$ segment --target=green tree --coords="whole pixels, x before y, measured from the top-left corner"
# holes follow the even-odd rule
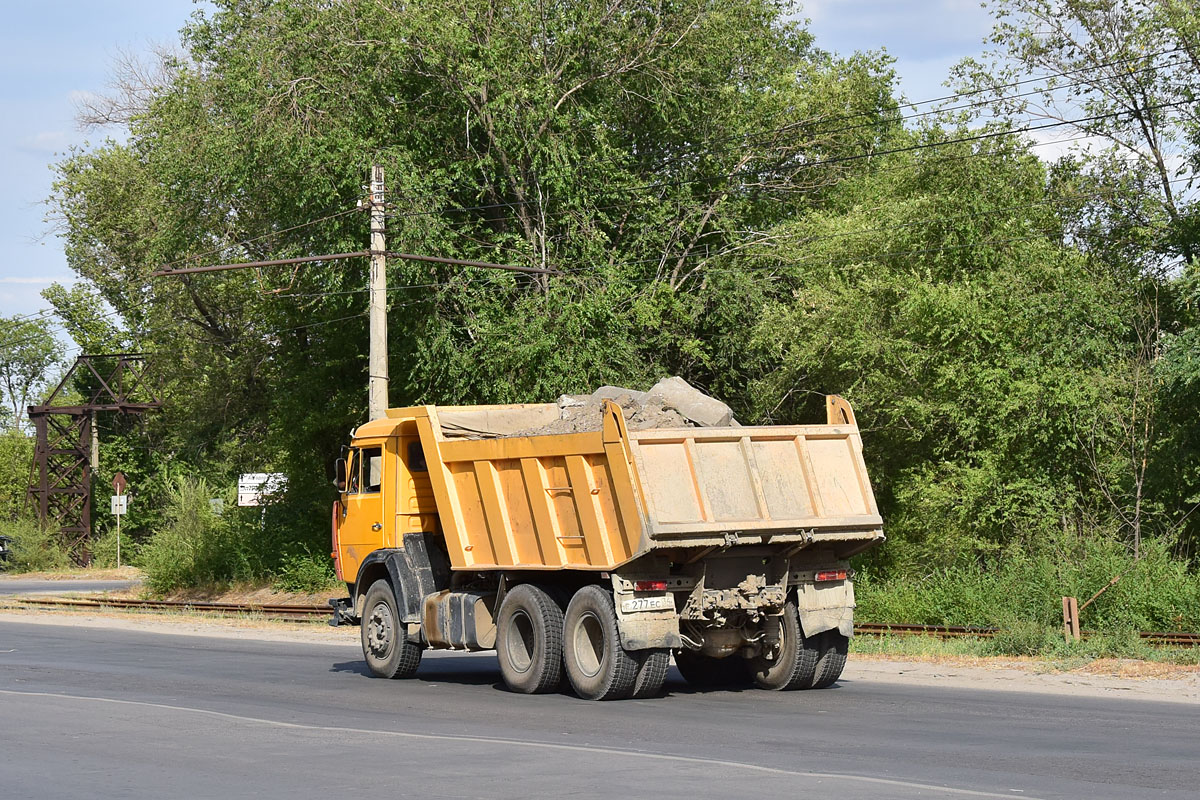
[[[1182,278],[1193,270],[1200,240],[1193,186],[1200,160],[1196,99],[1200,41],[1195,5],[1174,0],[999,0],[992,4],[997,21],[991,40],[995,48],[989,66],[968,59],[955,70],[961,85],[975,91],[993,91],[993,114],[1092,138],[1058,166],[1054,179],[1062,201],[1066,233],[1090,261],[1114,275],[1125,294],[1127,355],[1118,380],[1109,381],[1113,401],[1102,419],[1081,420],[1089,429],[1084,441],[1098,486],[1128,533],[1136,554],[1146,529],[1175,536],[1182,543],[1200,533],[1199,527],[1181,525],[1196,506],[1185,498],[1200,490],[1194,477],[1199,471],[1190,442],[1196,435],[1188,430],[1200,408],[1174,399],[1164,408],[1164,380],[1196,357]],[[1007,85],[1015,74],[1040,78],[1032,89],[1014,93]],[[1095,447],[1098,439],[1108,439],[1106,448]]]
[[[57,362],[60,349],[44,319],[18,315],[10,318],[0,319],[0,386],[11,414],[8,418],[8,425],[11,430],[20,430],[24,428],[29,401],[38,395],[46,383],[49,373]]]
[[[819,204],[831,183],[864,167],[858,156],[880,146],[898,126],[887,59],[876,54],[838,58],[817,48],[782,5],[764,0],[687,0],[681,3],[415,3],[228,2],[184,28],[187,57],[159,62],[160,83],[113,103],[131,128],[128,140],[74,153],[61,163],[54,201],[72,266],[119,315],[134,347],[157,352],[168,405],[149,425],[158,448],[212,473],[283,469],[290,478],[280,524],[322,538],[330,490],[324,470],[365,408],[365,265],[357,262],[151,280],[159,266],[362,250],[367,238],[365,215],[353,211],[370,164],[383,163],[393,192],[388,237],[396,249],[553,267],[567,274],[548,278],[400,263],[389,266],[392,403],[536,400],[602,383],[645,382],[674,371],[750,407],[745,384],[736,374],[743,347],[725,334],[755,319],[755,299],[771,291],[770,277],[738,273],[739,254],[773,224]]]

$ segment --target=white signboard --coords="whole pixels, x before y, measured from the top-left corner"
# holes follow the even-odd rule
[[[277,493],[286,486],[286,476],[282,473],[251,473],[239,475],[238,494],[237,506],[242,507],[262,506],[266,496]]]
[[[118,516],[127,514],[129,495],[114,495],[110,497],[111,503],[111,513]]]

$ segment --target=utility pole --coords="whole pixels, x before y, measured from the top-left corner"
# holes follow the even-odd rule
[[[370,254],[369,309],[368,420],[384,417],[388,406],[387,302],[385,226],[384,171],[382,166],[376,164],[372,169],[370,188]]]
[[[164,266],[151,273],[152,278],[240,269],[320,263],[364,257],[370,257],[369,302],[368,417],[371,421],[385,416],[388,407],[387,302],[386,262],[388,257],[411,261],[462,267],[493,269],[539,275],[561,274],[559,270],[387,251],[384,234],[386,216],[384,174],[383,166],[375,165],[371,168],[368,209],[370,213],[370,249],[360,251],[235,263],[175,268]]]

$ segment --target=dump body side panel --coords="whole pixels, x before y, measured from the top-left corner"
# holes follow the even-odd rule
[[[578,569],[606,570],[632,559],[644,546],[642,519],[638,510],[629,457],[612,422],[602,432],[503,438],[449,440],[443,435],[436,407],[423,407],[417,422],[452,566],[459,570],[521,569],[534,570]]]

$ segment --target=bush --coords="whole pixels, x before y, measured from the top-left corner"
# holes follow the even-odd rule
[[[56,528],[42,526],[38,521],[31,519],[19,519],[0,523],[0,535],[8,536],[12,538],[10,559],[6,562],[0,562],[6,570],[14,572],[26,572],[49,571],[69,568],[71,563],[68,553],[62,545]]]
[[[164,525],[152,534],[140,552],[140,565],[146,575],[146,585],[152,591],[162,593],[189,587],[218,587],[236,580],[249,580],[263,572],[249,542],[250,527],[234,509],[223,517],[215,515],[210,506],[211,489],[203,479],[178,478],[169,491]]]
[[[1040,621],[1021,618],[1012,618],[997,626],[1000,630],[986,642],[986,650],[994,655],[1013,656],[1036,656],[1053,650],[1064,642],[1061,631],[1055,631],[1047,628]]]
[[[1076,596],[1081,605],[1116,576],[1122,576],[1080,614],[1083,628],[1117,636],[1128,630],[1200,630],[1200,577],[1190,572],[1188,562],[1172,558],[1166,547],[1154,541],[1144,543],[1142,557],[1135,561],[1120,542],[1098,533],[1087,536],[1047,540],[1030,554],[1014,546],[988,560],[938,569],[921,576],[886,575],[863,569],[857,581],[858,618],[868,622],[1011,627],[1027,624],[1050,632],[1061,627],[1061,596]],[[1037,637],[1031,626],[1004,646],[1012,650],[1028,649]]]
[[[117,567],[117,535],[115,525],[106,529],[95,539],[91,543],[90,548],[93,566],[104,568]],[[140,547],[127,531],[123,531],[120,540],[120,565],[128,565],[136,563],[139,558]]]
[[[338,586],[330,558],[319,555],[314,556],[306,551],[285,556],[275,571],[275,579],[274,588],[280,591],[299,593],[316,593]]]

